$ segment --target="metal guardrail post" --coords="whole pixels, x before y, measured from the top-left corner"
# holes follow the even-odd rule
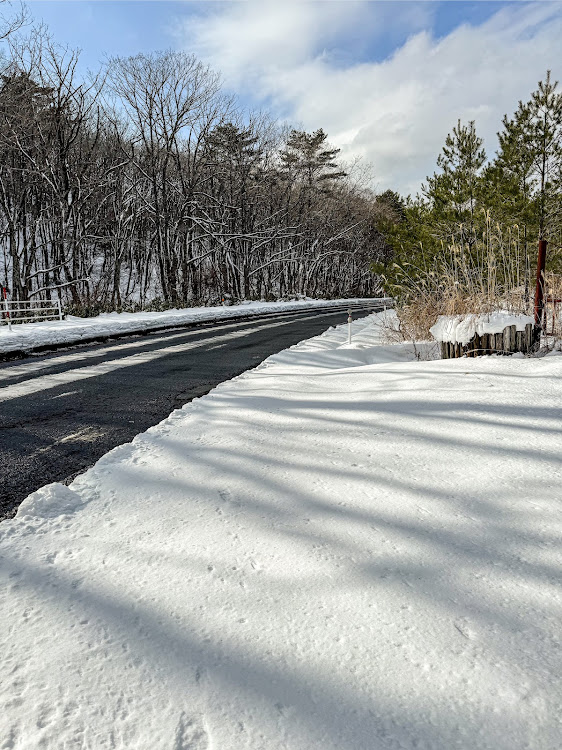
[[[8,328],[10,332],[12,331],[12,327],[9,309],[7,298],[7,291],[5,287],[3,287],[3,299],[5,311],[5,313],[7,320],[8,324]]]

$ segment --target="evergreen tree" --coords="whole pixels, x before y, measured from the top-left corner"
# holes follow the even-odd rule
[[[437,238],[448,244],[455,240],[472,247],[476,241],[476,211],[481,171],[486,159],[485,151],[482,147],[483,140],[477,136],[474,121],[470,121],[468,126],[462,126],[460,119],[452,133],[448,135],[442,151],[437,160],[437,164],[441,171],[427,178],[428,184],[421,189],[430,202]]]
[[[562,94],[556,92],[557,82],[552,82],[548,71],[546,80],[539,82],[538,87],[526,104],[520,101],[513,118],[503,117],[503,131],[498,133],[499,147],[496,158],[486,169],[483,184],[483,194],[486,207],[490,210],[495,220],[505,226],[517,226],[521,240],[525,267],[526,288],[529,286],[529,254],[534,255],[537,238],[555,240],[554,255],[559,241],[559,233],[562,208]],[[552,266],[553,254],[549,253]]]
[[[259,204],[260,183],[255,179],[263,154],[258,136],[251,127],[242,128],[230,122],[216,126],[210,135],[209,142],[210,161],[209,162],[211,190],[215,197],[218,210],[216,218],[217,223],[221,221],[227,229],[227,238],[224,244],[227,261],[223,268],[223,289],[233,289],[237,298],[250,298],[249,256],[252,246],[251,234],[256,220],[256,214]]]
[[[539,82],[538,88],[532,95],[527,105],[520,105],[520,109],[526,114],[525,123],[525,138],[531,143],[533,159],[532,169],[537,185],[536,208],[539,239],[545,239],[559,222],[562,215],[562,183],[561,179],[562,165],[562,93],[557,93],[558,82],[551,80],[550,71],[547,71],[546,81]]]
[[[326,143],[327,135],[320,129],[311,134],[302,131],[292,130],[289,137],[285,148],[280,153],[280,158],[285,172],[292,175],[309,189],[315,187],[320,188],[324,184],[343,178],[347,174],[343,171],[338,171],[338,166],[335,160],[340,149],[328,148]]]
[[[499,147],[496,158],[485,170],[483,177],[483,185],[482,192],[485,205],[493,210],[494,218],[499,221],[506,222],[528,229],[533,220],[532,202],[533,198],[533,145],[527,136],[527,112],[521,105],[511,120],[505,115],[503,121],[504,130],[498,133]]]
[[[380,210],[381,220],[390,222],[394,224],[403,222],[406,218],[406,205],[403,199],[397,192],[388,189],[378,196],[376,202]]]
[[[20,299],[27,299],[31,288],[29,276],[37,251],[34,227],[47,200],[38,168],[44,165],[47,157],[46,144],[40,136],[41,129],[48,126],[54,108],[53,89],[41,86],[27,73],[14,67],[0,77],[0,215],[4,223],[7,248],[3,282]],[[8,267],[12,271],[8,279]],[[28,171],[30,163],[34,168]]]
[[[503,119],[503,130],[498,133],[499,148],[495,160],[485,168],[482,181],[482,200],[490,218],[497,224],[517,232],[518,240],[517,246],[521,257],[519,264],[523,274],[525,289],[525,301],[529,303],[530,295],[531,272],[529,252],[529,240],[536,236],[533,166],[534,156],[532,143],[527,134],[528,124],[528,109],[521,104],[511,120],[506,114]]]

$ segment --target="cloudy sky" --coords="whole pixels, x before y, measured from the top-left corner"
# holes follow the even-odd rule
[[[434,171],[436,157],[456,121],[474,119],[489,155],[493,155],[503,115],[514,111],[520,98],[526,100],[549,68],[562,83],[562,2],[536,0],[532,2],[377,2],[366,0],[242,0],[195,2],[184,0],[32,0],[27,4],[34,19],[46,21],[56,40],[83,49],[83,62],[94,68],[105,55],[128,55],[143,51],[172,48],[191,51],[222,73],[225,87],[236,93],[247,108],[263,108],[309,131],[322,127],[347,160],[359,156],[372,165],[377,190],[392,189],[415,195],[426,176]]]

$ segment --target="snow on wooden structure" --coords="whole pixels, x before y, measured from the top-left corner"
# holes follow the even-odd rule
[[[463,316],[440,316],[437,322],[430,330],[435,339],[440,342],[442,358],[457,358],[465,355],[471,357],[494,354],[511,354],[517,352],[528,353],[532,351],[536,343],[536,336],[533,318],[525,315],[514,315],[503,312],[495,312],[487,314]]]

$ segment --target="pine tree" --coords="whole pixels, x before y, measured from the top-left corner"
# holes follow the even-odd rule
[[[511,120],[505,115],[503,121],[504,130],[498,133],[499,147],[496,158],[485,170],[483,182],[483,193],[486,206],[493,209],[494,219],[527,228],[532,224],[533,218],[532,202],[534,181],[533,176],[533,145],[527,136],[528,111],[521,105]]]
[[[550,71],[547,71],[546,81],[539,82],[538,88],[532,95],[528,104],[519,106],[526,113],[525,130],[525,137],[531,145],[533,158],[533,173],[537,183],[537,202],[536,207],[539,239],[545,239],[559,222],[562,215],[562,93],[557,93],[558,81],[552,81]]]
[[[553,82],[548,71],[545,81],[539,82],[538,87],[527,103],[519,102],[518,107],[512,118],[504,117],[502,132],[498,133],[499,147],[496,158],[486,169],[484,183],[484,201],[496,220],[505,226],[517,226],[521,239],[526,271],[526,287],[528,287],[529,250],[533,254],[536,239],[558,239],[562,215],[562,94],[556,92],[558,82]]]
[[[377,195],[376,203],[380,210],[381,221],[387,221],[395,224],[403,222],[406,217],[406,205],[404,199],[396,192],[388,189],[378,196]]]
[[[438,238],[448,244],[457,240],[471,248],[476,241],[476,210],[481,171],[486,159],[486,154],[482,147],[483,141],[477,136],[474,121],[470,121],[468,126],[462,126],[460,119],[452,133],[448,135],[442,151],[437,160],[437,164],[442,171],[427,178],[428,184],[422,187],[422,191],[429,201]]]
[[[48,155],[45,142],[40,136],[42,130],[48,129],[54,109],[53,89],[40,86],[29,74],[15,67],[0,76],[0,198],[0,214],[4,222],[9,260],[5,260],[3,284],[10,289],[16,298],[26,300],[31,290],[29,275],[37,253],[34,229],[42,210],[45,197],[38,168],[44,164]],[[8,265],[11,269],[11,279],[8,279]]]
[[[303,131],[292,130],[288,139],[285,149],[280,152],[280,156],[284,171],[293,175],[308,188],[320,187],[324,184],[343,178],[347,174],[343,171],[339,171],[335,159],[340,150],[326,147],[327,136],[321,128],[310,135]]]
[[[211,191],[216,197],[218,208],[217,223],[221,220],[226,231],[226,262],[223,266],[223,287],[222,294],[228,294],[230,289],[238,298],[250,298],[249,258],[252,242],[249,237],[255,222],[256,205],[260,188],[259,182],[255,179],[263,153],[259,143],[259,138],[251,127],[242,128],[230,122],[216,126],[209,138],[210,161],[209,165],[211,172],[210,181]]]

